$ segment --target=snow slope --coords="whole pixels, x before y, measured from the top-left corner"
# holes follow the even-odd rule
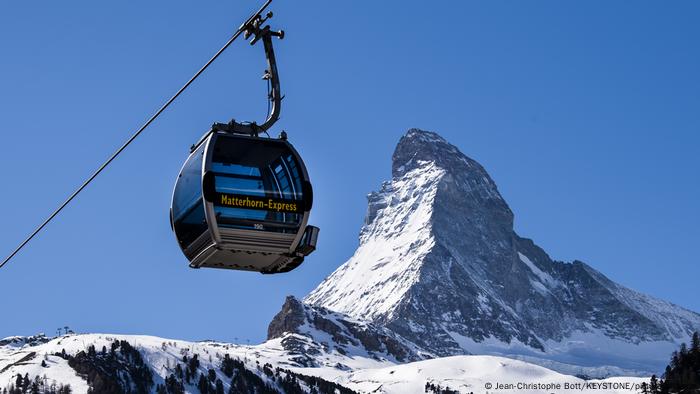
[[[358,391],[368,393],[425,393],[426,382],[463,393],[483,393],[494,392],[497,384],[504,385],[502,389],[496,391],[505,392],[540,394],[544,392],[570,393],[579,392],[615,393],[632,392],[646,379],[642,378],[617,377],[600,380],[584,380],[571,376],[558,373],[543,367],[516,360],[491,356],[454,356],[380,368],[370,368],[334,377],[326,375],[326,379],[332,380]]]
[[[29,374],[30,380],[35,376],[45,377],[49,381],[70,385],[74,393],[87,393],[88,385],[84,377],[78,376],[63,358],[56,355],[64,352],[72,356],[87,350],[92,344],[99,353],[103,346],[109,349],[113,342],[123,340],[128,342],[137,349],[154,375],[154,386],[163,383],[166,377],[175,372],[175,366],[182,362],[184,356],[192,357],[197,354],[200,361],[198,372],[206,375],[210,369],[216,370],[216,377],[224,381],[224,389],[228,392],[231,379],[226,377],[220,369],[222,360],[226,354],[243,362],[247,369],[256,372],[265,381],[272,385],[275,383],[259,369],[266,363],[283,368],[299,366],[294,360],[294,355],[286,351],[281,344],[281,339],[273,340],[257,346],[245,346],[226,343],[210,342],[189,342],[149,336],[131,335],[85,334],[64,336],[50,339],[44,343],[20,346],[0,346],[0,391],[14,381],[17,375]],[[359,363],[349,359],[349,364],[361,367],[367,366],[376,367],[385,365],[369,359]],[[187,392],[198,393],[196,386],[197,380],[195,375],[193,384],[184,386]],[[328,360],[329,364],[337,360]],[[46,366],[42,366],[42,360]]]
[[[424,393],[426,382],[466,392],[486,393],[486,384],[507,383],[583,383],[582,379],[561,374],[548,369],[524,362],[500,357],[486,356],[458,356],[399,364],[385,360],[378,360],[368,357],[348,356],[335,352],[317,354],[318,362],[316,367],[301,366],[294,361],[295,355],[285,349],[281,342],[293,334],[271,340],[259,345],[247,346],[215,342],[190,342],[147,336],[96,334],[86,334],[49,338],[46,342],[21,345],[0,345],[0,390],[13,382],[17,374],[33,376],[45,376],[47,380],[70,385],[75,394],[87,393],[88,383],[72,369],[63,358],[52,355],[64,351],[68,354],[75,354],[92,345],[97,349],[110,346],[114,341],[126,340],[140,352],[148,365],[154,373],[156,383],[162,383],[186,353],[190,357],[197,354],[201,362],[199,369],[204,373],[213,368],[228,390],[228,381],[219,368],[224,355],[243,361],[248,368],[273,384],[261,370],[261,366],[268,363],[307,376],[316,376],[362,393]],[[602,382],[617,382],[623,384],[633,384],[641,382],[640,378],[607,378]],[[575,392],[615,393],[630,392],[625,389],[600,390],[591,388]],[[188,393],[199,393],[195,386],[185,386]],[[514,392],[543,392],[540,390],[510,390]],[[40,365],[45,360],[46,368]]]
[[[418,279],[418,272],[424,257],[434,245],[433,235],[430,231],[431,208],[444,171],[431,162],[420,162],[418,167],[408,172],[402,177],[384,185],[382,193],[372,194],[369,198],[374,199],[373,209],[382,209],[382,216],[369,219],[360,236],[361,245],[347,263],[343,265],[305,298],[308,303],[321,305],[328,309],[371,320],[381,316],[390,316],[401,300]]]

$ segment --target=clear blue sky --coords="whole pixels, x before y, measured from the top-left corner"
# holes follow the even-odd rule
[[[436,131],[487,168],[516,215],[516,231],[533,239],[557,260],[581,259],[624,285],[699,311],[700,186],[700,27],[698,2],[424,1],[352,1],[332,2],[275,0],[273,25],[287,30],[287,39],[276,43],[285,101],[280,123],[305,158],[314,184],[316,199],[312,222],[321,227],[320,248],[303,266],[289,274],[274,276],[229,271],[189,269],[169,229],[168,210],[173,182],[190,146],[215,121],[263,119],[265,112],[262,48],[237,43],[89,188],[0,273],[0,337],[48,332],[66,324],[81,332],[140,333],[187,339],[263,340],[268,323],[288,294],[303,296],[353,253],[366,207],[365,195],[390,176],[390,156],[400,136],[411,126]],[[220,2],[162,1],[136,2],[4,2],[0,7],[0,131],[4,144],[0,159],[2,236],[0,254],[8,253],[213,53],[258,3],[248,0]]]

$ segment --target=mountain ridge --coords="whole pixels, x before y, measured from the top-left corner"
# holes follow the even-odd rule
[[[411,128],[400,140],[392,156],[392,180],[383,183],[379,191],[370,193],[365,223],[360,232],[360,244],[354,255],[304,298],[305,303],[366,320],[386,328],[424,349],[429,349],[440,357],[485,351],[483,344],[491,344],[491,352],[532,357],[542,357],[555,361],[586,365],[594,360],[623,368],[654,370],[662,367],[668,352],[700,326],[700,315],[678,306],[640,293],[615,283],[587,264],[576,260],[570,263],[557,262],[531,240],[519,236],[513,229],[514,215],[483,166],[463,154],[436,133]],[[637,351],[650,358],[647,362],[630,359]]]
[[[205,392],[243,393],[376,393],[397,394],[435,392],[435,386],[460,392],[489,393],[487,382],[536,384],[540,383],[605,384],[619,386],[603,392],[615,394],[629,392],[628,387],[637,387],[645,378],[621,377],[587,380],[522,361],[493,356],[459,356],[398,363],[355,354],[344,355],[332,350],[314,354],[314,350],[323,349],[323,345],[303,335],[287,332],[282,337],[272,339],[258,345],[240,345],[214,341],[193,342],[141,335],[91,334],[73,334],[56,337],[45,337],[39,341],[19,336],[0,346],[0,390],[17,388],[16,383],[26,376],[28,392],[36,381],[40,392],[84,394],[94,392],[200,393]],[[284,349],[282,342],[295,337],[304,346],[316,346],[307,354],[318,361],[313,367],[299,363],[298,353]],[[594,389],[584,390],[571,388],[560,392],[602,392]],[[541,393],[540,389],[517,390],[524,393]]]

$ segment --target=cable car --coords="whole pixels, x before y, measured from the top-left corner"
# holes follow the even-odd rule
[[[174,190],[171,211],[172,226],[181,248],[193,268],[207,267],[259,271],[265,273],[287,272],[300,264],[306,256],[315,250],[318,229],[307,224],[313,198],[311,185],[304,163],[292,145],[284,139],[277,139],[236,135],[219,132],[210,132],[197,144],[182,168]]]
[[[261,137],[279,117],[281,97],[271,37],[283,38],[283,32],[272,32],[268,27],[259,27],[267,18],[256,18],[246,30],[246,36],[255,35],[252,44],[262,37],[268,64],[264,78],[270,82],[271,89],[269,96],[273,108],[264,124],[231,122],[227,124],[217,123],[191,148],[191,152],[180,172],[174,189],[170,213],[171,225],[181,249],[193,268],[209,267],[272,273],[288,272],[302,263],[305,257],[315,250],[319,229],[307,224],[313,200],[313,191],[305,165],[299,154],[287,140],[286,132],[282,132],[280,138]]]

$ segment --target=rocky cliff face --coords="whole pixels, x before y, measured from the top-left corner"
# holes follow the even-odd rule
[[[583,262],[564,263],[554,261],[532,241],[518,236],[513,229],[513,214],[485,169],[435,133],[412,129],[400,141],[393,155],[392,180],[383,184],[380,191],[369,194],[368,216],[360,233],[360,245],[353,257],[341,266],[304,299],[306,303],[361,319],[366,319],[439,356],[477,352],[505,353],[529,357],[544,357],[578,364],[605,363],[633,368],[653,368],[664,363],[668,351],[700,327],[700,315],[677,306],[636,292],[615,283]]]
[[[305,304],[290,295],[286,300],[281,310],[273,319],[268,328],[268,340],[280,338],[283,348],[290,353],[298,355],[296,360],[300,365],[317,366],[318,354],[335,352],[345,355],[368,357],[379,361],[406,362],[418,360],[431,356],[416,347],[391,331],[368,322],[355,319],[337,312],[333,312],[321,307],[315,307]],[[290,337],[290,333],[297,334]]]

